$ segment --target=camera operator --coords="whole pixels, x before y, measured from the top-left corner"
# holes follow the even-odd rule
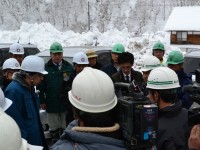
[[[63,135],[60,138],[52,147],[51,150],[76,149],[83,150],[88,149],[93,150],[125,150],[124,142],[120,131],[120,127],[118,123],[117,118],[116,112],[117,98],[114,91],[114,86],[112,81],[110,77],[105,73],[99,70],[89,67],[85,67],[82,72],[77,75],[73,81],[71,91],[68,92],[70,102],[74,107],[74,113],[76,120],[72,121],[64,131]]]
[[[159,109],[158,116],[158,132],[157,137],[156,146],[158,150],[172,150],[183,149],[187,148],[187,144],[188,120],[188,111],[184,108],[182,108],[181,102],[176,100],[177,96],[176,91],[177,93],[177,88],[179,88],[180,87],[178,78],[176,74],[172,69],[165,67],[159,67],[152,70],[148,78],[147,85],[149,95],[148,96],[150,100],[154,103],[157,103]]]

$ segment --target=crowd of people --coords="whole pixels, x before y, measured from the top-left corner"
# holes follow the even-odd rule
[[[50,60],[45,64],[44,60],[38,56],[32,55],[24,57],[24,49],[20,44],[15,43],[10,46],[10,58],[5,61],[2,68],[3,74],[0,79],[0,150],[31,150],[38,149],[51,150],[77,149],[84,150],[88,149],[123,150],[127,149],[121,128],[119,122],[119,117],[118,97],[126,95],[130,92],[128,89],[123,90],[120,96],[116,92],[115,83],[119,82],[129,84],[134,83],[138,88],[149,100],[152,104],[156,104],[158,108],[158,130],[155,145],[152,145],[151,149],[164,150],[200,150],[200,124],[189,128],[188,121],[188,110],[192,104],[189,94],[182,91],[183,86],[192,84],[192,78],[190,74],[186,74],[183,69],[184,57],[180,51],[175,50],[169,53],[167,60],[164,59],[165,51],[165,45],[159,41],[154,44],[152,51],[152,56],[147,57],[143,62],[140,70],[134,70],[134,55],[126,51],[124,45],[120,43],[115,44],[112,48],[111,53],[112,60],[109,64],[103,65],[97,62],[98,56],[94,50],[90,49],[85,52],[79,52],[74,55],[72,64],[63,59],[63,47],[59,42],[55,42],[50,45]],[[39,111],[45,109],[47,124],[48,124],[52,142],[50,147],[46,141]]]

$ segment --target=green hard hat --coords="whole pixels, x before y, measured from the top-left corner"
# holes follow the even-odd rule
[[[161,50],[165,51],[165,49],[163,43],[162,43],[160,41],[156,42],[153,46],[153,50]]]
[[[117,53],[121,53],[125,52],[125,49],[123,45],[119,43],[115,44],[112,48],[112,52]]]
[[[179,51],[173,51],[169,53],[167,60],[167,64],[180,64],[184,62],[184,58],[181,52]]]
[[[55,42],[51,44],[50,48],[50,52],[55,53],[59,52],[63,52],[63,49],[61,44],[57,42]]]

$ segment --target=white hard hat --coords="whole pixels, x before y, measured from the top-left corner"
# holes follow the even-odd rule
[[[4,111],[5,111],[11,106],[12,102],[10,99],[6,98],[5,97],[5,96],[1,88],[0,89],[0,106],[3,110]]]
[[[160,60],[156,57],[154,56],[149,56],[145,59],[144,59],[142,67],[140,71],[149,71],[157,67],[161,66]]]
[[[19,62],[14,58],[11,58],[7,59],[3,64],[2,70],[3,68],[3,70],[8,69],[12,69],[14,70],[17,69],[15,70],[19,69],[17,70],[21,69]]]
[[[91,68],[92,67],[85,67],[82,72],[81,72],[77,75],[73,81],[71,91],[68,92],[69,98],[70,101],[72,105],[80,110],[87,112],[95,113],[104,112],[112,109],[117,103],[117,98],[115,94],[114,87],[114,85],[110,77],[105,73],[99,70]]]
[[[180,87],[178,77],[176,73],[171,69],[167,67],[159,67],[154,69],[150,72],[150,73],[148,77],[147,86],[147,88],[154,89],[171,89]]]
[[[26,150],[23,148],[25,148],[23,140],[22,140],[20,131],[18,126],[15,121],[0,108],[0,149],[3,150]]]
[[[26,140],[22,138],[21,137],[21,133],[19,128],[16,122],[0,108],[0,150],[28,150],[29,147],[29,150],[42,150],[42,148],[41,146],[37,146],[28,144]]]
[[[15,54],[22,55],[24,54],[24,50],[23,46],[18,43],[15,43],[10,46],[9,53]]]
[[[86,54],[82,52],[79,52],[75,54],[73,58],[73,63],[82,64],[89,64],[87,55]]]
[[[26,57],[25,57],[23,61],[22,60],[21,69],[22,70],[29,72],[35,72],[40,73],[46,75],[44,74],[48,74],[48,72],[44,70],[45,64],[44,65],[44,60],[40,57],[34,55],[30,55]]]

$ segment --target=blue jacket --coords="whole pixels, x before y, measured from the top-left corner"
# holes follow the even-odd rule
[[[94,133],[84,132],[80,132],[71,130],[72,127],[77,126],[78,126],[77,120],[76,120],[72,122],[71,122],[67,128],[65,130],[63,134],[60,138],[50,149],[53,150],[76,150],[74,149],[81,150],[126,150],[126,148],[124,146],[124,142],[120,140],[109,137],[102,136]]]
[[[189,74],[184,73],[183,68],[181,71],[177,72],[176,71],[179,80],[180,86],[178,89],[177,93],[178,95],[178,99],[182,101],[182,105],[183,107],[188,109],[189,108],[190,108],[193,103],[191,99],[190,101],[189,94],[189,93],[182,92],[182,90],[183,86],[187,85],[191,85],[193,84],[192,81],[192,76]]]
[[[16,121],[20,129],[22,136],[22,138],[26,139],[29,144],[42,146],[46,148],[46,143],[44,138],[44,134],[41,129],[43,129],[42,128],[39,116],[39,100],[37,95],[34,91],[34,89],[30,90],[27,86],[23,78],[20,74],[21,73],[17,73],[16,75],[15,73],[14,79],[7,87],[5,91],[5,97],[9,98],[13,103],[10,108],[7,109],[6,112],[9,115]]]

